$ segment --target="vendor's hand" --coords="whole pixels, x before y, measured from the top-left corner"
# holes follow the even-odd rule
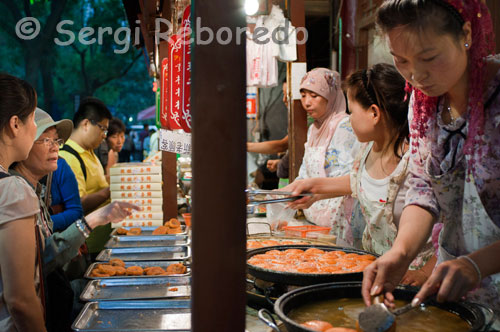
[[[269,171],[274,172],[278,171],[277,170],[278,164],[280,160],[281,159],[277,159],[273,160],[268,160],[266,165]]]
[[[459,300],[478,285],[480,280],[477,272],[472,264],[465,259],[460,258],[441,263],[436,268],[417,294],[416,293],[415,299],[420,303],[426,299],[430,295],[437,292],[437,302],[455,301]]]
[[[404,276],[400,284],[414,286],[418,286],[418,287],[422,286],[429,276],[423,271],[421,269],[417,270],[408,270]]]
[[[316,202],[321,199],[321,195],[315,195],[311,196],[305,196],[298,199],[289,203],[288,202],[288,207],[294,209],[298,210],[299,209],[306,209],[310,207]]]
[[[110,223],[115,223],[121,221],[128,216],[132,215],[132,209],[141,210],[141,208],[131,203],[118,201],[115,201],[103,207],[102,207],[91,213],[85,217],[91,228],[98,226],[103,225]]]
[[[385,298],[384,302],[388,306],[392,308],[394,307],[394,297],[392,293],[406,272],[411,261],[410,261],[402,254],[392,249],[365,268],[364,273],[362,287],[362,294],[364,301],[367,306],[371,305],[371,296],[383,294]]]

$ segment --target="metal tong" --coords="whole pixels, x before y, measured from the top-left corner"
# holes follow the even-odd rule
[[[248,195],[247,205],[255,205],[277,203],[294,201],[302,197],[307,196],[312,196],[315,194],[309,193],[303,193],[295,195],[291,192],[273,190],[251,189],[244,190]],[[289,196],[287,197],[259,200],[254,197],[256,195],[262,195],[285,196]]]

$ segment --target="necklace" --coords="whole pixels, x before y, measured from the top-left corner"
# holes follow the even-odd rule
[[[456,119],[453,115],[451,110],[451,106],[447,106],[447,110],[449,114],[451,121],[453,124],[456,120]]]

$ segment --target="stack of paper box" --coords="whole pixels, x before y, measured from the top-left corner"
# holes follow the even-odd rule
[[[131,226],[135,227],[148,226],[159,226],[163,224],[162,199],[162,185],[161,166],[153,163],[118,163],[110,169],[110,188],[112,201],[124,201],[132,203],[141,207],[142,211],[134,211],[134,213],[121,222],[113,224],[113,227]]]

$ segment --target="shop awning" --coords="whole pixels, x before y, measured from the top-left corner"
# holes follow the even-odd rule
[[[155,118],[156,114],[156,106],[152,106],[140,111],[137,115],[137,120],[140,121]]]

